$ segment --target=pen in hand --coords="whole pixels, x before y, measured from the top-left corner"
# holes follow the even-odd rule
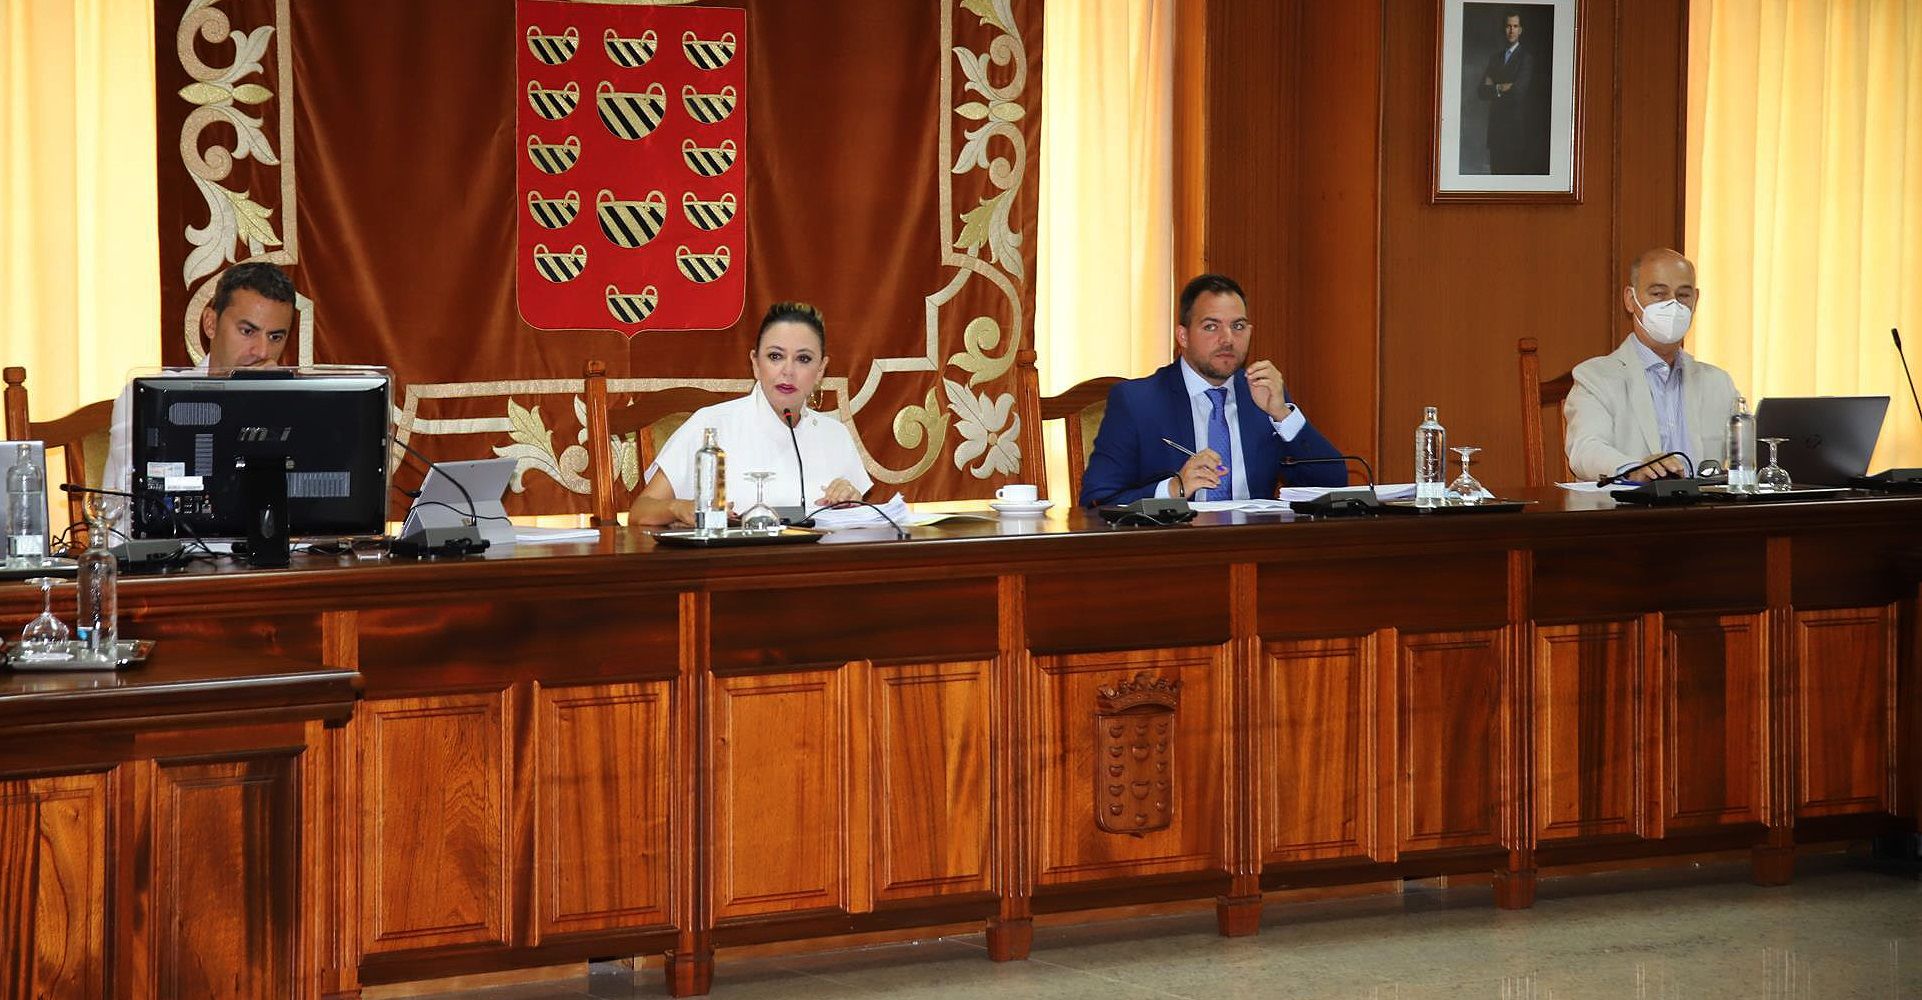
[[[1192,450],[1170,439],[1163,437],[1162,441],[1188,457],[1193,458],[1196,453]],[[1216,465],[1216,471],[1218,472],[1226,470],[1224,466]]]

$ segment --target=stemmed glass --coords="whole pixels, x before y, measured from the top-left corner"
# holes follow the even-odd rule
[[[43,600],[43,608],[40,614],[29,622],[21,631],[21,644],[24,655],[31,657],[52,657],[69,638],[69,627],[51,611],[51,592],[58,578],[44,577],[28,581],[40,587]]]
[[[1785,492],[1792,489],[1792,482],[1788,473],[1778,464],[1777,451],[1780,444],[1788,439],[1780,437],[1771,437],[1759,439],[1769,446],[1770,462],[1758,473],[1756,486],[1757,492]]]
[[[1472,506],[1493,498],[1493,494],[1484,487],[1469,472],[1472,456],[1481,450],[1478,446],[1459,446],[1449,449],[1460,455],[1461,465],[1461,473],[1448,487],[1448,493],[1456,504]]]
[[[756,502],[742,515],[741,528],[748,530],[773,532],[780,530],[781,526],[778,516],[764,501],[765,482],[774,477],[775,473],[768,471],[750,471],[745,475],[756,484]]]

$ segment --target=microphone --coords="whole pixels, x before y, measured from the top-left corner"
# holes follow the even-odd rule
[[[1852,480],[1853,485],[1874,489],[1895,489],[1913,492],[1922,486],[1922,468],[1890,468],[1882,472]],[[1917,396],[1916,387],[1903,350],[1899,329],[1891,327],[1891,336],[1903,368],[1919,418],[1922,418],[1922,397]]]
[[[813,518],[807,511],[807,493],[805,485],[805,472],[796,429],[798,418],[791,408],[782,408],[781,419],[789,431],[796,459],[800,490],[798,495],[800,508],[804,515],[795,525],[801,527],[813,526]]]
[[[1597,487],[1605,487],[1627,480],[1631,474],[1659,463],[1670,457],[1680,457],[1688,466],[1688,479],[1696,478],[1693,461],[1686,454],[1678,451],[1673,451],[1655,456],[1643,462],[1620,471],[1616,474],[1600,477],[1597,481]]]
[[[1891,328],[1891,333],[1894,345],[1903,368],[1907,382],[1911,390],[1912,400],[1915,404],[1919,418],[1922,418],[1922,396],[1917,395],[1916,387],[1904,353],[1898,328]]]
[[[1366,489],[1336,489],[1314,499],[1290,502],[1290,508],[1297,513],[1317,517],[1368,516],[1379,512],[1381,502],[1375,490],[1375,476],[1371,464],[1361,455],[1343,454],[1334,456],[1313,458],[1286,457],[1281,464],[1288,466],[1357,462],[1362,466],[1367,480]]]

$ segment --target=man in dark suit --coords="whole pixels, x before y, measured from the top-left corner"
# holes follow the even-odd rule
[[[1520,14],[1511,12],[1504,19],[1505,42],[1502,48],[1490,55],[1477,96],[1489,103],[1487,130],[1491,174],[1538,173],[1530,147],[1540,143],[1528,134],[1530,97],[1534,87],[1534,59],[1532,47],[1521,45],[1522,28]]]
[[[1284,460],[1339,457],[1339,451],[1315,430],[1287,396],[1281,374],[1269,360],[1245,367],[1252,327],[1241,287],[1229,277],[1206,273],[1190,281],[1182,292],[1176,338],[1181,357],[1150,375],[1114,386],[1083,479],[1080,503],[1086,507],[1153,496],[1214,500],[1275,497]],[[1342,486],[1348,481],[1344,464],[1336,462],[1290,468],[1286,481],[1296,486]],[[1172,441],[1195,453],[1190,458],[1166,442]]]

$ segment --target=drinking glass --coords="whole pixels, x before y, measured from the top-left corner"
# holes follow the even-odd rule
[[[1472,456],[1482,449],[1475,446],[1460,446],[1449,449],[1460,456],[1461,464],[1461,473],[1448,487],[1447,491],[1453,502],[1463,505],[1474,505],[1493,499],[1493,494],[1480,484],[1469,472]]]
[[[750,471],[745,475],[756,484],[756,501],[742,516],[741,525],[742,529],[773,532],[780,530],[781,526],[778,516],[764,501],[765,483],[776,475],[770,471]]]
[[[1770,461],[1757,475],[1757,492],[1784,492],[1792,489],[1792,482],[1788,473],[1777,462],[1777,450],[1780,444],[1788,439],[1780,437],[1760,438],[1769,447]]]
[[[69,628],[51,611],[51,591],[58,578],[44,577],[28,581],[40,587],[43,601],[43,611],[23,628],[20,641],[24,652],[29,655],[51,653],[69,639]]]

